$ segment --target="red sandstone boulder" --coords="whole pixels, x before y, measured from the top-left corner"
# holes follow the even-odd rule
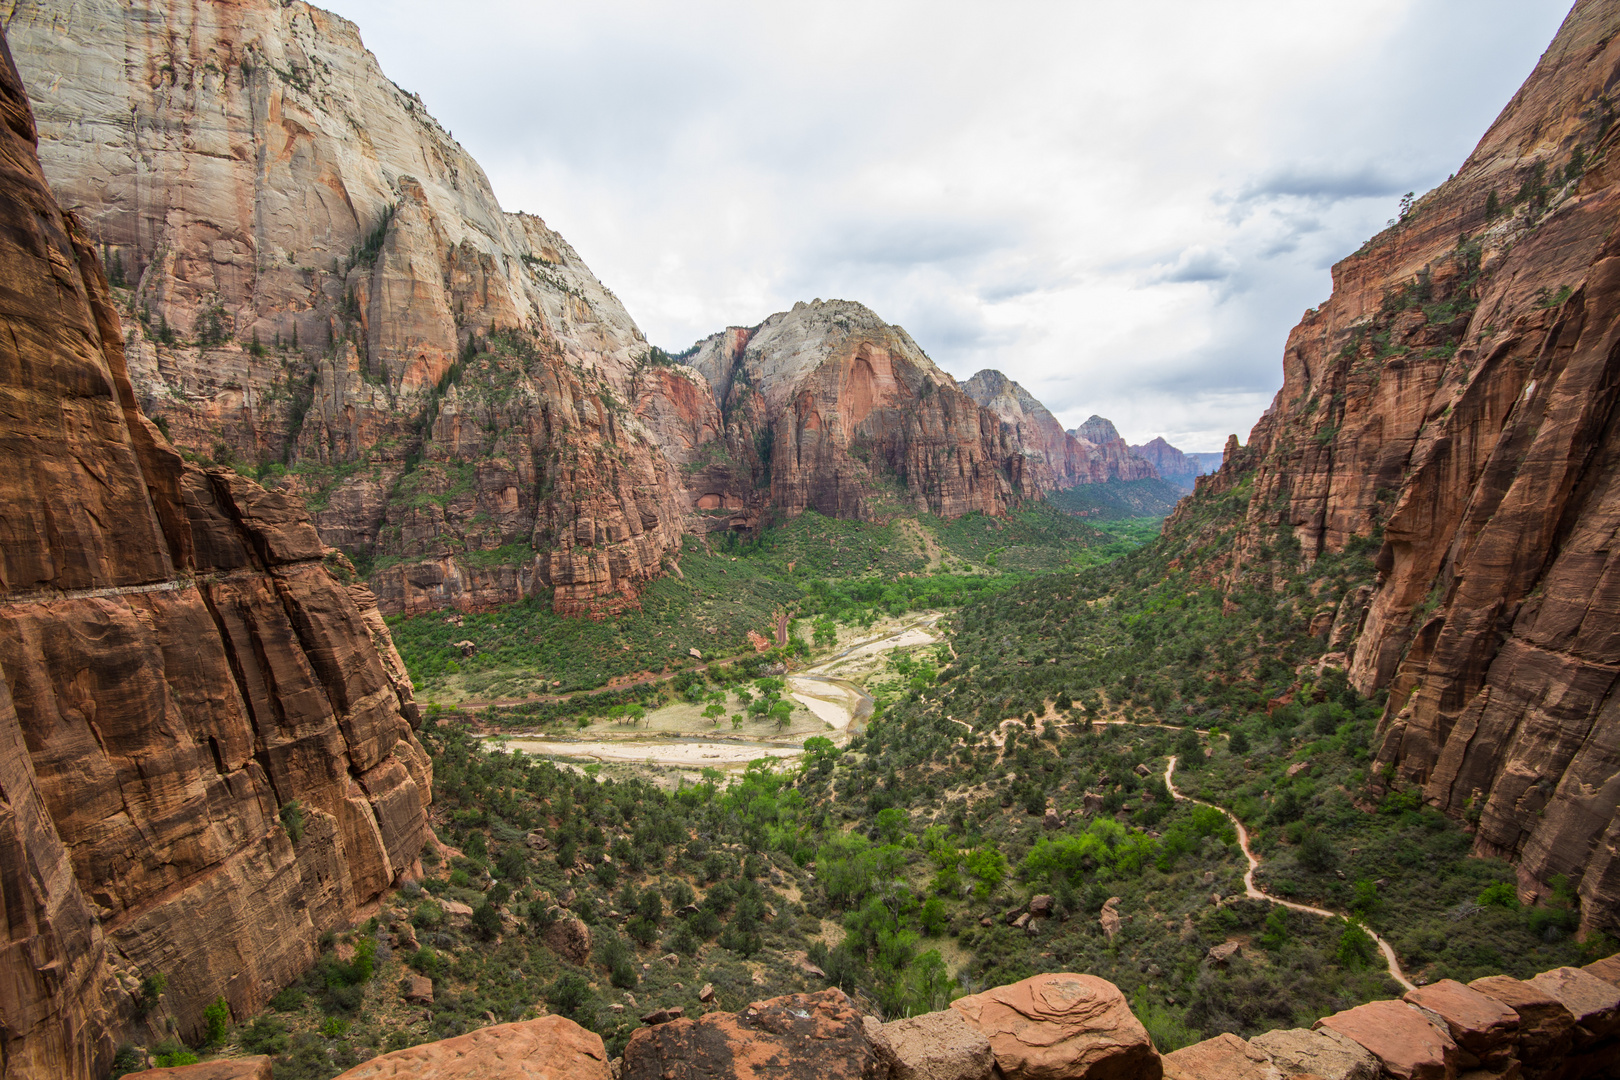
[[[884,1080],[890,1066],[866,1032],[861,1016],[844,993],[834,988],[812,994],[795,994],[754,1003],[740,1013],[710,1013],[696,1019],[684,1018],[636,1030],[625,1047],[620,1080],[710,1080],[719,1076],[732,1080]]]
[[[1145,1029],[1130,1011],[1121,992],[1111,983],[1095,976],[1063,973],[1043,975],[960,999],[950,1005],[989,1040],[998,1069],[1007,1080],[1159,1080],[1163,1069]]]
[[[1445,1029],[1431,1021],[1418,1009],[1402,1001],[1386,1000],[1367,1004],[1323,1018],[1314,1026],[1335,1031],[1357,1042],[1379,1059],[1385,1072],[1397,1080],[1455,1080],[1458,1068],[1458,1046]]]
[[[246,1058],[206,1062],[185,1066],[152,1069],[124,1075],[139,1080],[273,1080],[271,1057],[254,1056]]]
[[[1465,1065],[1494,1065],[1513,1055],[1513,1041],[1519,1029],[1519,1018],[1516,1012],[1499,1001],[1457,981],[1446,979],[1408,992],[1403,996],[1406,1001],[1426,1011],[1443,1023],[1451,1036],[1473,1061],[1464,1060]]]
[[[534,1020],[488,1027],[457,1037],[384,1054],[341,1074],[336,1080],[567,1080],[610,1080],[611,1073],[606,1051],[600,1036],[561,1016],[546,1016]]]
[[[1284,1074],[1267,1056],[1236,1035],[1225,1033],[1166,1055],[1162,1059],[1164,1080],[1279,1080]]]
[[[1250,1047],[1263,1053],[1286,1075],[1318,1077],[1322,1080],[1379,1080],[1380,1063],[1365,1047],[1332,1029],[1324,1028],[1320,1030],[1297,1029],[1275,1030],[1263,1033],[1249,1040]]]
[[[579,919],[571,917],[560,918],[545,930],[543,939],[547,946],[563,958],[577,965],[585,965],[589,961],[592,942],[589,927]]]
[[[1620,1027],[1620,989],[1584,970],[1572,967],[1563,967],[1542,973],[1529,980],[1530,985],[1536,986],[1555,998],[1569,1010],[1575,1022],[1574,1047],[1579,1051],[1614,1035]]]
[[[1504,975],[1496,975],[1473,980],[1468,985],[1514,1010],[1521,1020],[1517,1042],[1517,1055],[1527,1068],[1552,1063],[1562,1058],[1571,1048],[1574,1018],[1567,1007],[1541,987]]]
[[[994,1070],[995,1060],[990,1043],[980,1031],[967,1023],[959,1012],[948,1009],[881,1024],[869,1017],[866,1021],[867,1030],[889,1061],[893,1080],[990,1080]]]
[[[1584,966],[1583,970],[1620,989],[1620,953]]]

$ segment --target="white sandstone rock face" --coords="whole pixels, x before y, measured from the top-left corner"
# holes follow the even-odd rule
[[[566,242],[535,216],[503,213],[480,166],[405,92],[384,76],[353,23],[298,1],[254,0],[187,5],[151,2],[17,0],[5,28],[39,120],[41,162],[56,195],[100,244],[115,287],[122,277],[130,372],[144,411],[161,422],[177,445],[220,460],[293,465],[287,485],[310,498],[323,538],[359,556],[395,557],[421,564],[376,583],[387,609],[488,605],[551,586],[567,611],[625,602],[679,544],[685,495],[659,444],[675,436],[629,409],[646,343],[630,316]],[[486,571],[466,565],[459,552],[524,547],[534,556]],[[469,346],[506,335],[496,360],[471,362]]]

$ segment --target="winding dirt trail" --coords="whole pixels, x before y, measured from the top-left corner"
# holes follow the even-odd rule
[[[1170,755],[1164,777],[1166,786],[1173,798],[1216,809],[1227,817],[1235,826],[1241,847],[1249,867],[1244,877],[1245,895],[1250,898],[1261,899],[1291,909],[1329,918],[1348,918],[1341,913],[1278,898],[1259,889],[1254,883],[1254,875],[1260,861],[1251,851],[1247,830],[1241,821],[1231,812],[1223,807],[1182,794],[1175,788],[1172,777],[1177,760],[1177,755]],[[1384,938],[1364,926],[1364,930],[1371,936],[1385,957],[1390,976],[1406,990],[1417,989],[1404,974],[1393,949]]]

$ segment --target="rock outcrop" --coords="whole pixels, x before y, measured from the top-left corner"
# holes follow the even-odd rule
[[[383,1054],[340,1074],[336,1080],[568,1080],[610,1080],[611,1070],[602,1037],[563,1017],[547,1016],[532,1020],[490,1026],[456,1037]]]
[[[830,1080],[884,1080],[889,1066],[867,1033],[860,1013],[841,990],[831,989],[812,994],[797,994],[754,1003],[740,1013],[710,1013],[698,1019],[678,1019],[637,1030],[625,1046],[620,1080],[691,1080],[722,1076],[745,1080],[823,1078]]]
[[[0,1057],[7,1078],[104,1076],[117,1042],[143,1015],[195,1038],[205,1005],[222,994],[237,1017],[250,1013],[313,962],[321,933],[346,924],[415,862],[426,832],[432,768],[410,729],[417,712],[369,591],[327,555],[298,502],[223,469],[189,466],[141,413],[127,370],[123,335],[91,236],[57,207],[36,159],[34,119],[8,50],[0,59],[0,381],[6,419],[0,441],[0,750],[0,927],[7,977],[0,981]],[[161,974],[168,980],[164,996],[142,980]]]
[[[1162,474],[1151,468],[1144,468],[1143,460],[1132,449],[1122,454],[1114,441],[1124,444],[1110,422],[1094,416],[1088,423],[1103,442],[1089,441],[1078,432],[1066,432],[1056,418],[1019,384],[994,369],[983,369],[961,385],[966,394],[1011,427],[1017,440],[1024,449],[1030,468],[1042,468],[1041,483],[1046,489],[1055,490],[1088,483],[1151,478]],[[1111,437],[1098,426],[1104,424]]]
[[[1221,472],[1198,483],[1208,495],[1250,484],[1248,522],[1225,569],[1236,576],[1281,528],[1294,532],[1308,561],[1360,539],[1377,538],[1379,580],[1365,604],[1346,596],[1349,673],[1361,691],[1390,690],[1376,762],[1443,812],[1477,821],[1476,850],[1518,862],[1522,900],[1545,894],[1557,874],[1574,884],[1589,924],[1620,925],[1620,701],[1614,694],[1620,635],[1615,635],[1616,507],[1620,505],[1620,350],[1620,242],[1611,233],[1620,198],[1620,175],[1611,159],[1620,134],[1608,103],[1620,57],[1620,7],[1609,0],[1579,0],[1529,78],[1454,177],[1416,202],[1400,221],[1333,268],[1334,295],[1292,330],[1284,354],[1284,385],[1243,448],[1233,440]]]
[[[1010,1080],[1157,1080],[1163,1074],[1160,1060],[1145,1029],[1130,1010],[1118,988],[1106,980],[1083,974],[1039,975],[1016,984],[957,999],[950,1005],[989,1040],[1000,1074]]]

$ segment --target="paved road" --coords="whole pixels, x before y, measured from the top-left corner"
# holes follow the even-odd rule
[[[1177,757],[1170,755],[1164,777],[1166,786],[1174,798],[1213,808],[1225,815],[1235,826],[1242,850],[1248,862],[1248,869],[1244,877],[1245,893],[1249,898],[1262,899],[1295,910],[1329,918],[1349,918],[1344,914],[1275,897],[1259,889],[1254,882],[1254,874],[1261,861],[1252,853],[1246,828],[1235,815],[1223,807],[1182,794],[1176,790],[1172,779]],[[1385,957],[1390,976],[1404,988],[1410,990],[1416,988],[1403,973],[1394,950],[1384,938],[1363,926],[1376,943]]]

